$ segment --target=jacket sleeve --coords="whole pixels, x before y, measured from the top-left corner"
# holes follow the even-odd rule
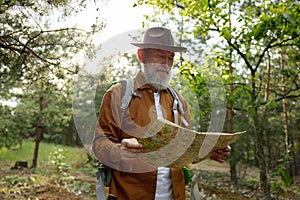
[[[117,164],[119,159],[112,159],[117,155],[114,155],[118,152],[115,152],[113,147],[119,143],[120,126],[119,125],[120,108],[121,88],[119,83],[107,91],[103,98],[101,105],[99,114],[98,118],[98,122],[96,126],[93,140],[92,149],[95,156],[103,163],[107,165],[112,167]]]

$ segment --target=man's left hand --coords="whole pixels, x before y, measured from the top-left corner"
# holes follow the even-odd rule
[[[228,156],[229,156],[231,152],[231,148],[232,147],[228,146],[222,149],[218,149],[212,152],[210,157],[211,159],[221,163],[223,163]]]

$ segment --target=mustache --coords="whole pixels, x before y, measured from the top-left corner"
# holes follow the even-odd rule
[[[164,65],[160,64],[157,68],[158,71],[164,71],[162,72],[170,73],[171,72],[171,68],[166,65]]]
[[[155,67],[157,69],[165,70],[170,71],[171,69],[172,68],[168,66],[168,65],[156,63],[147,63],[143,65],[146,67]]]

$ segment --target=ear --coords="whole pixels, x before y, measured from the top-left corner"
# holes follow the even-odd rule
[[[143,51],[140,49],[139,48],[137,54],[138,52],[138,58],[141,63],[144,63],[144,58]]]

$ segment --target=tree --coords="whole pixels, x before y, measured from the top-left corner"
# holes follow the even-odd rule
[[[40,113],[37,125],[36,149],[33,160],[33,166],[36,166],[37,154],[43,126],[43,108],[44,101],[43,94],[43,90],[52,85],[56,85],[55,89],[63,87],[65,81],[71,78],[72,75],[77,73],[80,60],[75,60],[82,55],[90,55],[93,50],[93,41],[90,37],[102,28],[104,24],[95,19],[94,23],[89,31],[76,28],[75,25],[68,26],[57,23],[53,17],[56,15],[58,21],[62,22],[73,15],[77,13],[85,7],[87,3],[83,0],[65,1],[58,0],[52,1],[37,1],[19,0],[21,1],[12,0],[10,1],[5,1],[0,6],[0,15],[1,13],[0,23],[2,27],[0,33],[0,53],[1,57],[0,64],[0,88],[2,99],[6,99],[10,100],[14,97],[13,89],[17,88],[24,90],[39,82],[41,94],[39,97],[40,107]]]

